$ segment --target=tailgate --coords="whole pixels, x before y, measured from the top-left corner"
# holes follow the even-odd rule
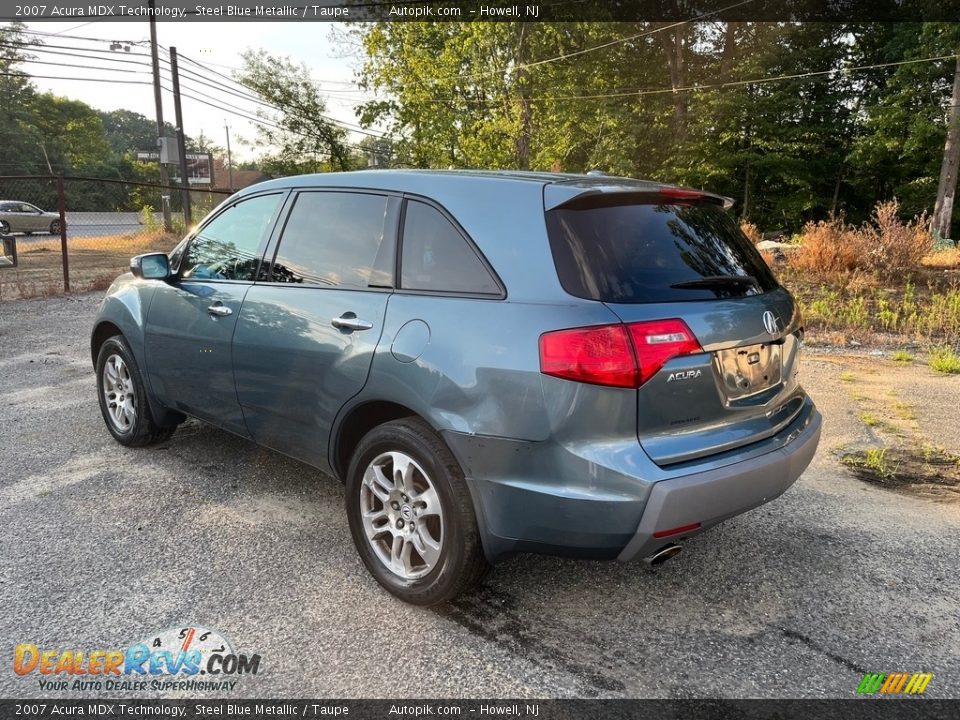
[[[638,389],[637,435],[641,445],[654,462],[662,466],[700,458],[739,447],[770,437],[789,424],[801,409],[805,398],[797,380],[801,333],[799,315],[790,294],[782,288],[761,295],[705,302],[631,305],[612,304],[608,306],[625,322],[674,317],[682,318],[696,336],[705,352],[674,358]]]

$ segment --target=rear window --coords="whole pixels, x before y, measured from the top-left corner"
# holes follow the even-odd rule
[[[761,294],[779,286],[763,259],[732,218],[718,206],[708,205],[610,204],[616,200],[606,198],[587,206],[564,207],[546,212],[550,243],[559,278],[565,291],[574,296],[614,303],[641,303],[687,301]],[[673,287],[682,284],[720,276],[753,276],[757,284],[719,284],[707,287]]]

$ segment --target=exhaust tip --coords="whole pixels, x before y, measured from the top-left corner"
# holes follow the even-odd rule
[[[664,546],[651,555],[645,558],[644,561],[651,566],[657,566],[662,564],[682,551],[682,547],[675,544],[669,544]]]

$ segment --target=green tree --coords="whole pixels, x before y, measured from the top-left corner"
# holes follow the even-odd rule
[[[257,113],[260,118],[257,145],[267,152],[262,162],[265,171],[274,174],[291,174],[350,168],[350,160],[345,131],[325,116],[326,106],[305,65],[292,63],[289,59],[274,56],[262,50],[248,50],[243,55],[243,66],[236,79],[276,109],[260,109]]]

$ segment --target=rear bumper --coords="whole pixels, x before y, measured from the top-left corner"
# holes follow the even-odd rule
[[[656,483],[651,490],[636,533],[617,558],[624,561],[647,557],[679,536],[686,537],[776,498],[788,489],[800,476],[810,463],[818,446],[822,422],[820,414],[813,409],[807,425],[791,443],[775,451],[725,467]],[[698,529],[675,536],[655,537],[656,533],[698,524]]]
[[[809,398],[795,421],[776,435],[732,454],[672,468],[660,468],[650,461],[635,439],[568,445],[554,441],[528,442],[451,432],[442,433],[464,471],[470,489],[487,558],[495,563],[521,551],[565,556],[627,560],[646,557],[672,540],[694,534],[689,531],[675,537],[654,538],[655,532],[700,523],[697,532],[778,497],[797,480],[813,458],[821,433],[821,418]]]

